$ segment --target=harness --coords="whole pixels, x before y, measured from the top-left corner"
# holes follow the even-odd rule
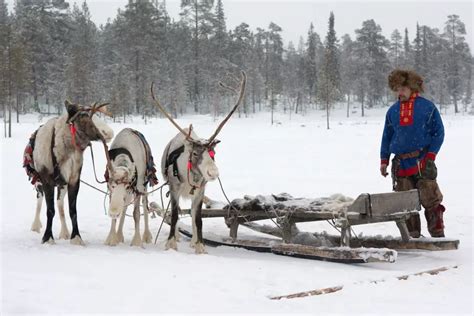
[[[141,141],[144,146],[145,150],[146,162],[146,170],[144,186],[146,187],[149,183],[151,187],[152,186],[157,185],[159,181],[156,175],[156,170],[153,157],[151,151],[151,149],[143,134],[134,129],[130,129],[130,131],[134,133]]]
[[[182,145],[170,153],[167,157],[165,165],[165,170],[167,170],[170,165],[173,165],[173,176],[177,177],[180,182],[182,182],[178,171],[177,160],[179,157],[184,151],[185,146],[183,145]]]
[[[23,167],[24,167],[27,174],[28,178],[32,185],[41,185],[41,182],[39,174],[36,170],[34,166],[33,152],[35,147],[35,142],[37,133],[39,130],[39,128],[30,136],[29,141],[24,151],[23,160]]]
[[[109,151],[109,156],[111,160],[113,160],[118,156],[122,154],[127,155],[131,161],[131,162],[135,162],[131,154],[127,149],[123,148],[119,147],[121,148],[117,148],[111,149]],[[126,181],[122,179],[116,183],[121,184],[128,184],[127,186],[127,190],[131,190],[132,192],[136,194],[140,194],[139,193],[137,189],[137,170],[135,165],[135,168],[134,175],[131,182]],[[109,182],[110,177],[108,168],[107,167],[104,176],[106,182]]]

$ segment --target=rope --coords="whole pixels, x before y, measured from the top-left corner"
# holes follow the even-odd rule
[[[83,183],[88,186],[104,194],[105,195],[109,195],[109,193],[98,188],[86,182],[87,181],[80,180],[81,183]]]
[[[97,177],[95,165],[95,161],[93,152],[92,145],[90,145],[90,149],[91,155],[92,160],[93,168],[95,179],[98,183],[102,184],[107,182],[106,180],[102,181],[99,181]]]

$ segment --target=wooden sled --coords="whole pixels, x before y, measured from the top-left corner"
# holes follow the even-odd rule
[[[223,237],[204,232],[204,242],[211,246],[228,246],[301,258],[347,263],[384,262],[394,262],[397,257],[396,249],[450,250],[458,248],[459,240],[444,238],[425,238],[411,239],[404,221],[421,210],[418,189],[409,191],[374,194],[362,194],[354,200],[338,195],[327,198],[313,199],[304,199],[294,198],[287,194],[267,196],[246,197],[232,201],[229,206],[207,199],[206,204],[209,208],[202,208],[202,218],[222,217],[229,228],[229,237]],[[355,237],[351,235],[351,226],[381,222],[395,222],[400,232],[400,238]],[[303,233],[298,230],[296,222],[331,221],[340,232],[339,236],[314,233]],[[279,238],[263,238],[247,235],[238,235],[239,225]],[[277,220],[278,228],[255,223],[265,219]],[[191,229],[181,224],[180,231],[185,236],[192,237]],[[309,234],[311,238],[301,241],[301,234]],[[322,245],[318,242],[322,237],[327,245]],[[183,214],[189,214],[191,210],[183,210]]]

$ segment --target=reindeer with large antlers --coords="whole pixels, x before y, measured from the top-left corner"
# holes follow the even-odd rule
[[[54,190],[57,186],[57,198],[61,224],[61,230],[59,238],[71,238],[71,243],[80,245],[84,244],[80,235],[77,220],[76,202],[79,190],[80,178],[83,161],[83,153],[91,141],[101,141],[105,144],[113,138],[113,130],[103,121],[93,114],[99,112],[107,114],[106,104],[87,106],[81,106],[65,100],[65,106],[67,111],[64,115],[50,119],[34,132],[24,152],[24,166],[32,184],[34,184],[37,191],[36,215],[31,230],[40,232],[41,227],[40,214],[43,197],[46,197],[47,211],[47,225],[42,239],[43,243],[54,243],[52,228],[52,222],[55,214],[54,201]],[[72,232],[70,236],[65,220],[64,209],[64,200],[66,193],[68,194],[69,210],[72,223]]]
[[[151,90],[151,95],[157,107],[170,121],[180,132],[169,142],[164,151],[161,164],[163,177],[167,180],[170,189],[171,207],[172,208],[170,233],[165,248],[177,250],[177,226],[179,210],[179,201],[180,197],[192,199],[191,211],[193,234],[191,245],[197,254],[206,253],[203,242],[202,231],[202,218],[201,213],[206,183],[217,179],[219,175],[218,169],[214,159],[215,152],[214,148],[220,141],[215,139],[223,127],[241,103],[244,97],[246,82],[246,75],[243,71],[240,83],[240,93],[235,89],[220,83],[221,86],[239,94],[237,101],[232,109],[225,119],[221,122],[212,136],[207,139],[202,139],[197,136],[192,129],[192,125],[188,128],[183,129],[179,126],[155,97],[152,83]]]

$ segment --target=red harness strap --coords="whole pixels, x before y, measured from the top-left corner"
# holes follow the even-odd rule
[[[76,136],[77,130],[74,124],[74,123],[70,122],[69,125],[71,136],[71,142],[72,144],[76,149],[81,151],[82,149],[77,145],[76,140]]]

